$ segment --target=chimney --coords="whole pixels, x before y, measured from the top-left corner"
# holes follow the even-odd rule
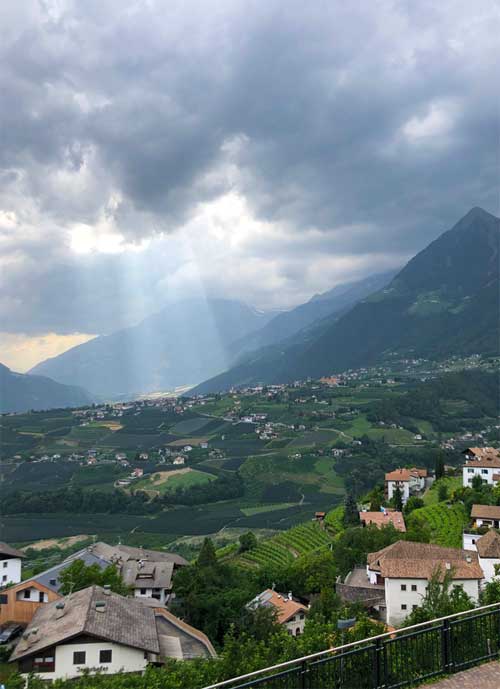
[[[466,555],[466,562],[470,564],[472,561],[472,557],[470,555]]]
[[[291,601],[292,599],[292,593],[290,590],[288,593],[288,600]]]
[[[111,593],[111,587],[109,584],[105,584],[103,587],[104,591],[104,595],[105,595],[109,596]]]
[[[56,619],[59,619],[64,616],[65,612],[65,602],[61,601],[57,603],[55,607],[56,611],[55,615]]]
[[[95,606],[96,612],[104,612],[106,606],[105,601],[96,601]]]

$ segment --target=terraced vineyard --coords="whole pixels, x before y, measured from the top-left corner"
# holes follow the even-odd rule
[[[246,567],[263,567],[287,565],[296,558],[329,545],[331,540],[327,532],[315,523],[306,523],[294,527],[260,543],[255,549],[240,556],[236,560],[239,565]]]
[[[407,526],[419,526],[429,530],[432,542],[445,547],[462,547],[462,532],[467,523],[467,516],[464,506],[458,503],[450,505],[443,502],[415,510],[407,517]]]

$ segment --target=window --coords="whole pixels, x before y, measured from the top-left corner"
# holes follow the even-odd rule
[[[417,586],[416,584],[412,584],[411,586],[411,590],[413,591],[417,591]]]
[[[417,609],[418,606],[415,604],[413,606],[412,604],[412,609],[413,611]]]
[[[402,604],[401,606],[401,610],[405,610],[407,609],[407,605],[406,604]]]
[[[30,597],[30,589],[25,589],[23,592],[23,596],[25,599],[29,599]]]
[[[476,544],[476,540],[474,539],[472,539],[472,544],[475,545]]]
[[[469,468],[468,471],[468,473],[474,473],[474,469],[473,468]]]
[[[488,474],[488,469],[482,469],[481,472],[483,474]]]
[[[407,588],[406,584],[401,584],[401,591],[406,591],[407,589]]]
[[[56,586],[57,584],[57,580],[55,579],[50,579],[49,582],[51,586]]]
[[[84,651],[77,651],[73,652],[73,664],[76,665],[84,665],[86,661],[86,652]]]
[[[7,568],[8,564],[7,560],[6,562],[5,560],[3,563],[3,568]]]
[[[140,594],[142,595],[146,595],[147,591],[147,589],[145,588],[141,588],[140,590]]]
[[[105,663],[111,663],[112,661],[112,650],[100,650],[99,655],[99,662],[104,664]]]
[[[7,580],[7,575],[2,575],[2,582],[6,582]]]
[[[299,619],[301,619],[301,620],[305,618],[305,616],[304,612],[301,612],[299,615]]]
[[[45,596],[44,592],[39,592],[39,602],[44,602],[44,596]]]

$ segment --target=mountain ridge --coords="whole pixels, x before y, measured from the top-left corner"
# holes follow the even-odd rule
[[[498,353],[499,294],[498,290],[500,219],[479,208],[473,208],[450,229],[443,233],[409,261],[387,286],[357,304],[328,327],[312,342],[253,353],[252,358],[193,389],[192,394],[226,389],[230,387],[266,382],[270,383],[287,382],[298,378],[315,377],[375,363],[394,351],[402,353],[438,358],[453,354]]]

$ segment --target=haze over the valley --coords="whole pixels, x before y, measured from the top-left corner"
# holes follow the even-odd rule
[[[97,335],[106,335],[137,323],[181,299],[233,299],[263,311],[289,309],[338,284],[397,269],[477,205],[498,216],[498,100],[499,17],[494,2],[344,3],[252,2],[136,2],[109,0],[98,3],[7,1],[0,6],[0,22],[6,27],[0,46],[1,126],[6,135],[0,148],[0,361],[15,370],[23,371]],[[185,330],[196,338],[196,324],[186,319]]]

